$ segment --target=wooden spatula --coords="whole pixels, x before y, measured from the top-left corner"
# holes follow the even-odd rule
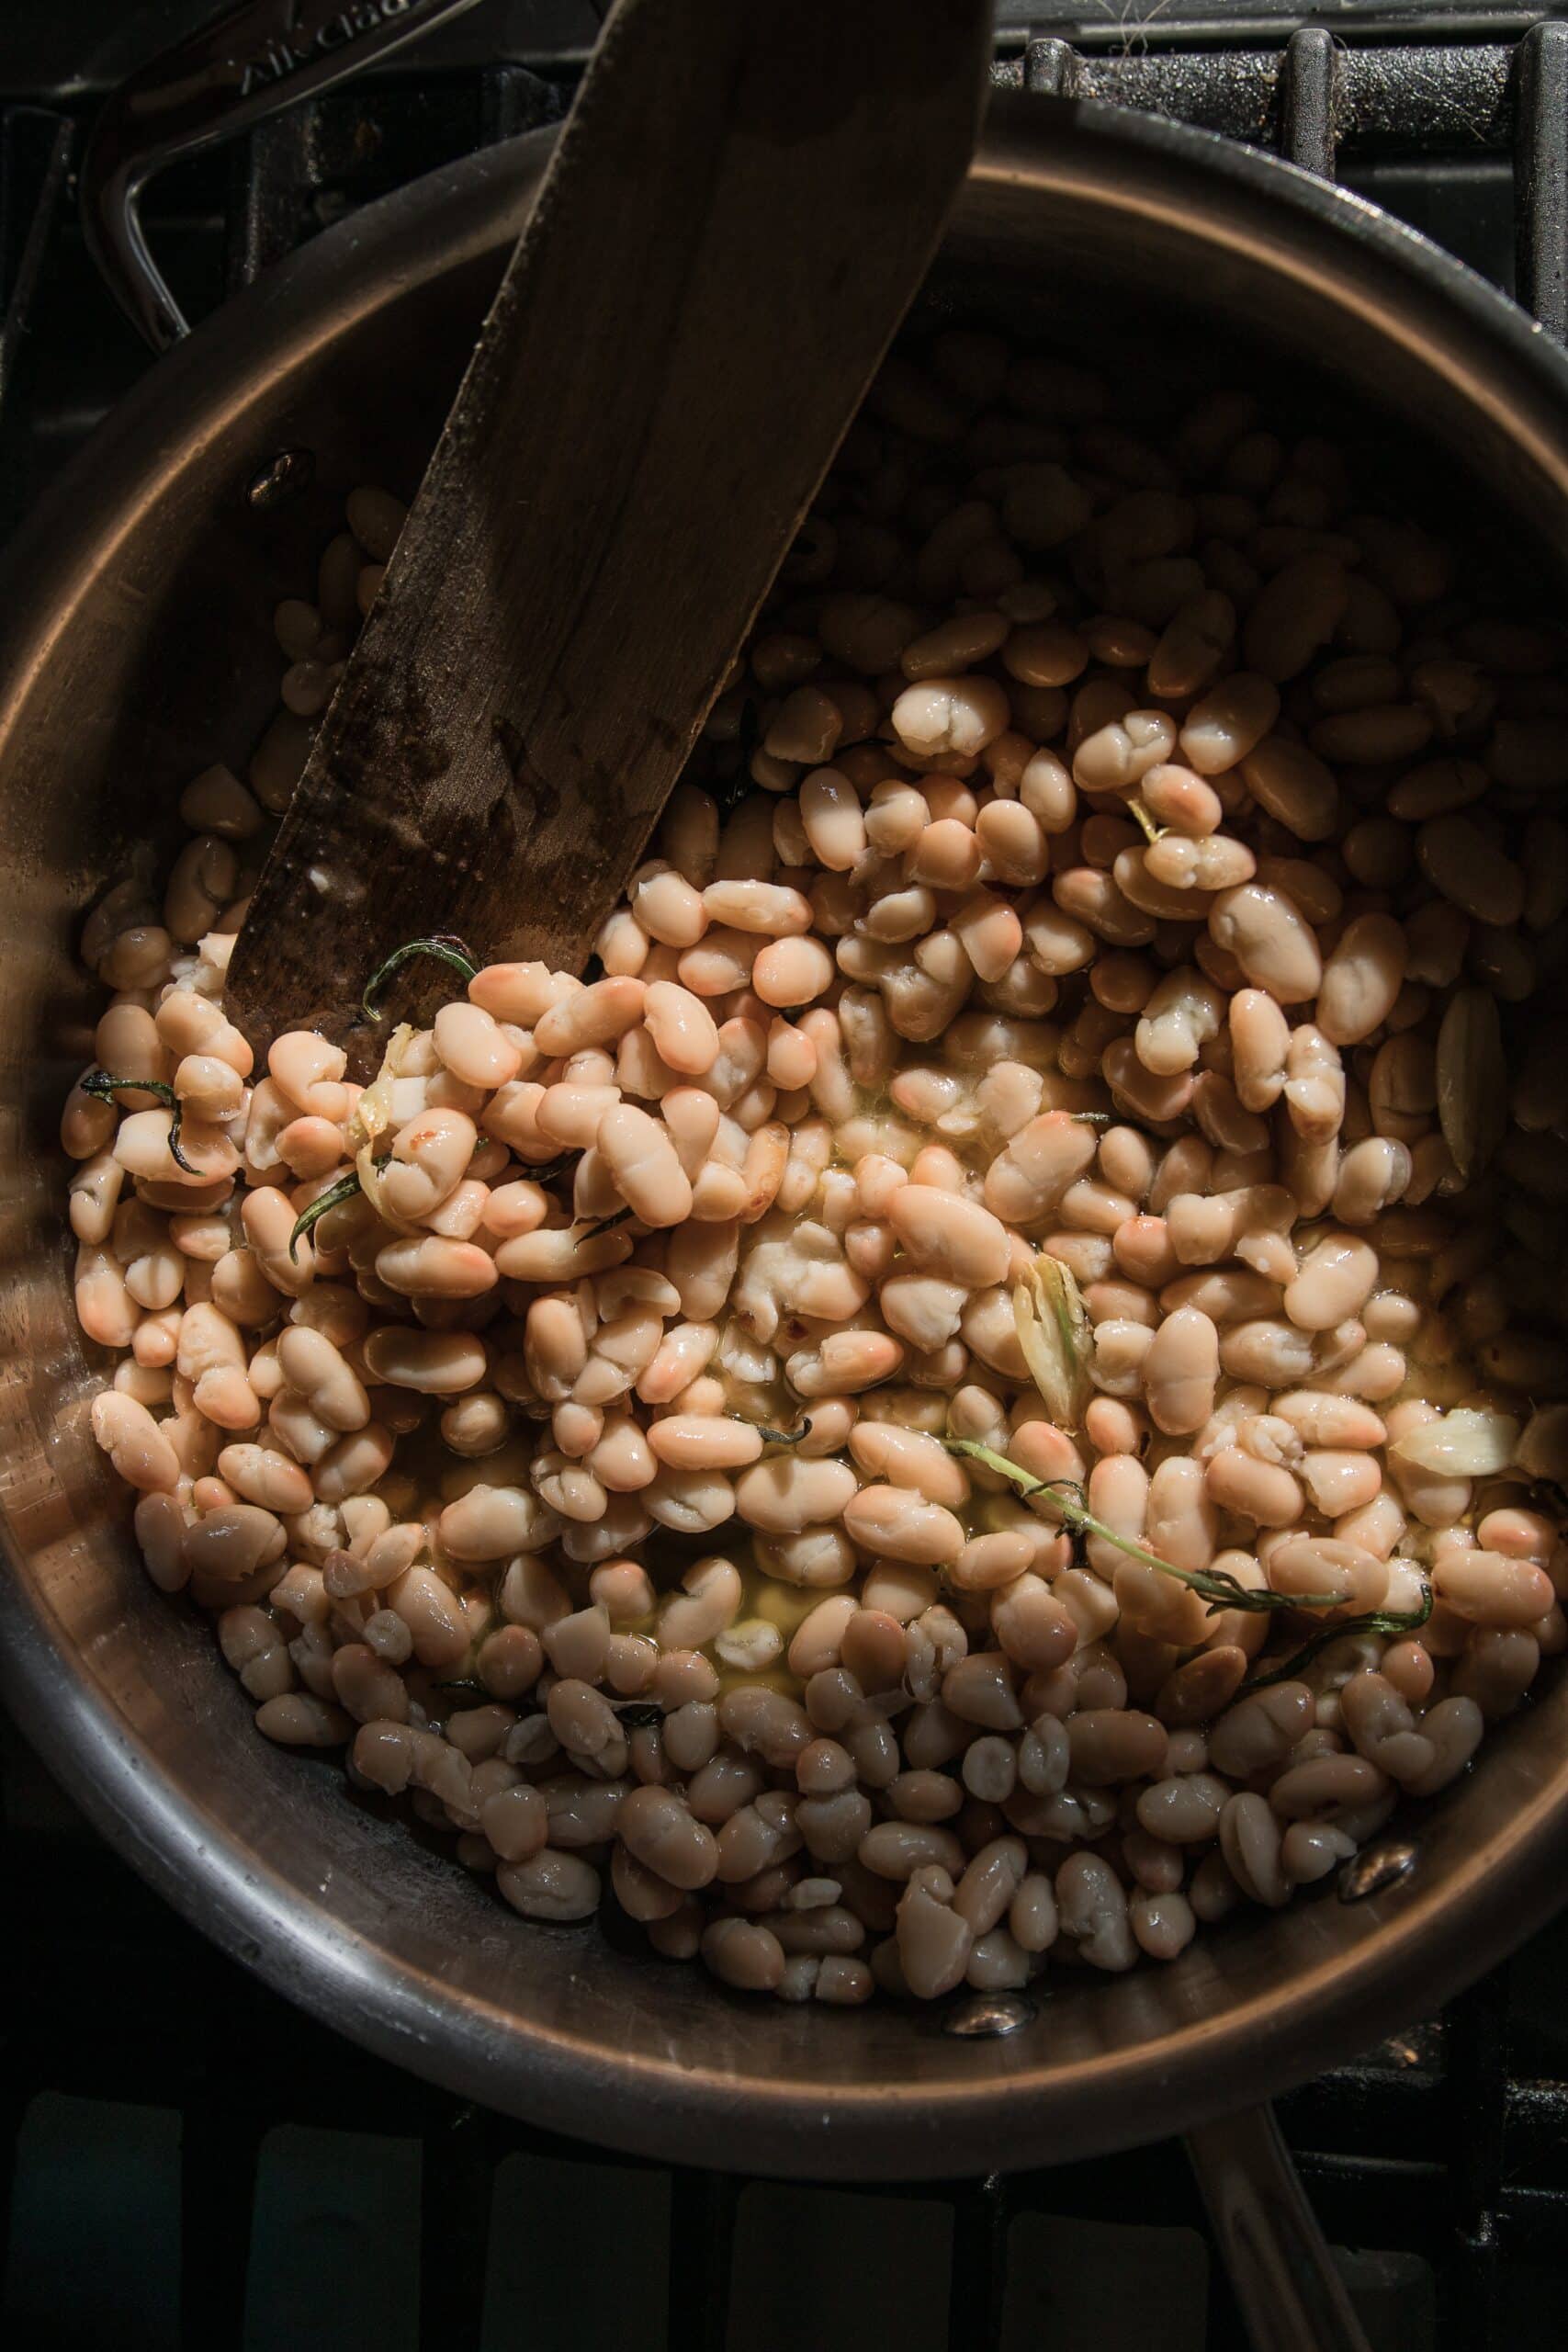
[[[989,0],[619,0],[610,16],[400,541],[263,874],[231,962],[229,1010],[260,1048],[281,1028],[313,1024],[346,1040],[365,978],[399,944],[431,932],[460,933],[486,960],[528,955],[575,971],[640,854],[739,645],[931,257],[972,153],[990,51]]]

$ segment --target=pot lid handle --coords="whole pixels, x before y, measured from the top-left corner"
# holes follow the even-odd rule
[[[1186,2145],[1254,2352],[1371,2352],[1269,2107],[1264,2105],[1220,2118],[1189,2132]]]
[[[139,70],[107,100],[97,118],[80,173],[80,204],[85,241],[118,304],[156,350],[166,348],[188,332],[188,324],[148,248],[140,215],[140,194],[149,179],[175,161],[243,130],[360,71],[476,5],[474,0],[243,0],[243,4]]]

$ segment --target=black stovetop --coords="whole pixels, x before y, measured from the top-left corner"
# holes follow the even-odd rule
[[[850,2352],[874,2328],[907,2351],[1233,2352],[1243,2338],[1180,2150],[1172,2143],[1033,2175],[893,2190],[787,2187],[604,2157],[460,2103],[361,2052],[285,2004],[174,1917],[105,1849],[0,1723],[6,1999],[0,2014],[0,2244],[9,2247],[0,2312],[7,2340],[43,2351],[466,2351],[528,2341],[541,2352]],[[1516,153],[1540,188],[1524,225],[1527,275],[1550,276],[1568,178],[1567,24],[1534,36],[1529,78],[1516,47],[1543,13],[1496,4],[1438,9],[1353,0],[1308,12],[1280,0],[1107,0],[1102,7],[999,6],[998,78],[1133,103],[1293,153],[1403,215],[1511,291],[1516,287]],[[1555,2352],[1568,2332],[1568,1919],[1463,1999],[1282,2102],[1281,2118],[1376,2352]],[[456,154],[563,112],[601,12],[592,0],[490,0],[375,75],[312,104],[307,121],[181,165],[152,188],[144,210],[152,244],[193,317],[327,220]],[[97,93],[215,12],[200,0],[14,0],[0,22],[0,533],[150,361],[93,275],[71,213],[70,165]]]

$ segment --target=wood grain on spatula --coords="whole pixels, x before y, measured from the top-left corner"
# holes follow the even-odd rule
[[[530,955],[577,970],[645,843],[775,571],[927,266],[972,152],[990,47],[986,0],[621,0],[608,21],[390,564],[264,871],[230,970],[229,1008],[259,1047],[283,1027],[317,1024],[344,1038],[366,977],[396,944],[432,931],[461,933],[485,960]]]

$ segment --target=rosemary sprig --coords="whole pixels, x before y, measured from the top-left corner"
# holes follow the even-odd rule
[[[361,1181],[357,1170],[350,1170],[310,1202],[296,1220],[289,1238],[288,1255],[291,1261],[297,1261],[298,1244],[328,1211],[362,1192]],[[374,1164],[378,1167],[386,1166],[391,1158],[391,1153],[377,1155]]]
[[[805,1418],[798,1428],[791,1431],[780,1430],[764,1424],[750,1421],[745,1415],[732,1413],[728,1417],[746,1426],[755,1429],[765,1442],[784,1446],[797,1445],[811,1433],[813,1424],[809,1416]]]
[[[291,1230],[288,1244],[288,1255],[291,1262],[297,1261],[298,1245],[311,1230],[316,1223],[331,1209],[359,1193],[362,1189],[358,1173],[352,1170],[310,1202],[298,1217]]]
[[[546,1163],[525,1165],[525,1173],[527,1179],[544,1185],[555,1182],[571,1170],[581,1156],[581,1149],[573,1148],[563,1152]]]
[[[369,978],[362,997],[362,1012],[368,1020],[380,1019],[379,994],[388,982],[405,965],[420,956],[430,956],[458,971],[466,982],[475,978],[479,967],[464,943],[455,935],[438,934],[408,942],[394,950]]]
[[[1073,1533],[1097,1536],[1138,1563],[1153,1568],[1189,1587],[1205,1600],[1211,1612],[1234,1608],[1250,1613],[1271,1613],[1303,1609],[1332,1609],[1340,1605],[1337,1596],[1320,1594],[1285,1595],[1245,1586],[1226,1570],[1180,1568],[1117,1532],[1088,1510],[1081,1482],[1066,1479],[1039,1479],[998,1452],[976,1441],[944,1438],[942,1442],[950,1453],[976,1460],[1012,1483],[1026,1498],[1038,1494],[1048,1495]],[[1335,1627],[1333,1637],[1345,1628]]]
[[[1337,1640],[1367,1633],[1391,1634],[1411,1633],[1425,1624],[1432,1612],[1434,1598],[1430,1582],[1422,1577],[1423,1602],[1412,1611],[1373,1611],[1320,1629],[1295,1653],[1265,1671],[1255,1672],[1240,1687],[1238,1697],[1294,1678],[1324,1649]]]
[[[657,1702],[635,1700],[615,1701],[613,1697],[610,1702],[623,1728],[631,1729],[652,1727],[664,1722],[664,1711]]]
[[[80,1080],[81,1091],[98,1099],[112,1101],[118,1090],[138,1089],[152,1095],[172,1111],[168,1142],[171,1157],[184,1172],[197,1177],[200,1173],[185,1156],[180,1142],[183,1120],[183,1104],[171,1084],[151,1079],[116,1076],[96,1068]]]
[[[636,1212],[628,1205],[601,1218],[589,1222],[574,1218],[572,1230],[581,1227],[581,1238],[588,1239],[615,1229],[631,1218]]]

